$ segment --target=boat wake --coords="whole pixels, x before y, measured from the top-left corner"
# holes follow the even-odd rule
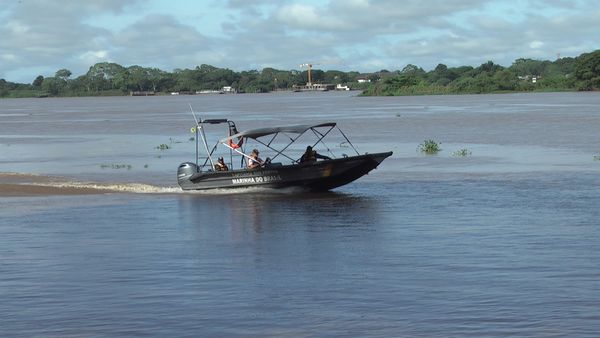
[[[30,183],[22,185],[36,186],[41,188],[46,187],[50,189],[57,190],[72,191],[86,193],[124,193],[147,194],[179,194],[202,195],[220,195],[243,194],[254,194],[258,193],[265,194],[295,194],[307,191],[296,187],[277,189],[262,187],[246,187],[223,189],[199,190],[183,190],[179,187],[174,187],[156,186],[148,184],[138,183],[94,183],[72,182],[56,182],[54,183]]]
[[[48,176],[32,174],[18,173],[0,173],[0,196],[32,196],[55,195],[77,195],[119,193],[148,194],[174,194],[197,195],[219,195],[242,194],[295,194],[306,191],[300,188],[295,188],[275,189],[263,187],[246,187],[222,189],[200,190],[183,190],[178,186],[161,186],[144,183],[108,182],[86,182],[78,181],[65,177]]]
[[[57,182],[55,183],[32,183],[32,185],[41,186],[46,186],[51,188],[68,190],[69,189],[78,189],[90,191],[96,190],[100,193],[108,192],[123,193],[154,194],[167,194],[180,193],[183,191],[178,187],[170,187],[156,186],[148,184],[136,183],[95,183],[73,182]]]

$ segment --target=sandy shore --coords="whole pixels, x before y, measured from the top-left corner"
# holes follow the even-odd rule
[[[96,194],[102,194],[113,190],[84,187],[71,186],[60,185],[68,180],[62,178],[30,174],[14,173],[0,173],[0,197],[31,196],[58,195],[73,195]]]

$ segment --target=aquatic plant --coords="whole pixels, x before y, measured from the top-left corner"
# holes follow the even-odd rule
[[[595,155],[594,158],[595,161],[600,161],[600,155]]]
[[[423,141],[423,143],[419,144],[418,149],[421,152],[429,155],[436,154],[442,149],[438,146],[442,144],[430,139],[427,140]]]
[[[145,163],[144,168],[148,168],[149,166],[150,165],[146,164]]]
[[[471,151],[465,148],[458,150],[452,153],[452,156],[458,157],[462,157],[469,156],[473,153]]]
[[[170,145],[166,144],[163,143],[156,147],[156,149],[163,150],[165,150],[170,149]]]

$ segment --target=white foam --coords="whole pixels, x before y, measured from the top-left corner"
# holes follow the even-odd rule
[[[222,189],[222,188],[203,190],[183,190],[179,187],[157,186],[141,183],[104,183],[82,182],[71,181],[71,182],[32,183],[27,184],[39,186],[58,188],[92,189],[101,192],[134,193],[139,194],[191,194],[214,195],[245,194],[267,193],[276,194],[294,194],[307,191],[299,187],[293,187],[278,189],[263,187],[242,187]]]
[[[300,187],[278,188],[278,189],[266,187],[258,187],[255,186],[251,187],[222,188],[211,189],[205,190],[180,190],[181,193],[192,194],[215,195],[243,194],[269,193],[274,194],[294,194],[300,192],[305,192],[306,190]]]
[[[150,194],[165,194],[180,193],[183,191],[178,187],[164,187],[138,183],[94,183],[72,182],[60,182],[56,183],[45,183],[41,184],[33,183],[32,185],[53,187],[58,188],[67,188],[90,189],[102,191],[131,193]]]

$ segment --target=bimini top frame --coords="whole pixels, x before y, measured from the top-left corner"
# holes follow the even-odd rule
[[[219,141],[222,144],[231,150],[247,158],[250,157],[240,150],[238,145],[244,142],[245,139],[250,138],[277,153],[270,159],[272,161],[280,155],[289,159],[294,163],[298,163],[300,161],[289,156],[284,153],[294,142],[304,134],[309,131],[313,132],[317,136],[317,140],[312,146],[313,148],[320,143],[324,145],[328,152],[335,156],[322,140],[336,127],[346,141],[359,156],[359,153],[348,138],[334,121],[324,123],[305,125],[292,125],[264,128],[252,129],[233,134]],[[281,149],[275,149],[272,145],[275,139],[281,134],[285,135],[290,142]],[[270,139],[263,139],[269,135]]]

